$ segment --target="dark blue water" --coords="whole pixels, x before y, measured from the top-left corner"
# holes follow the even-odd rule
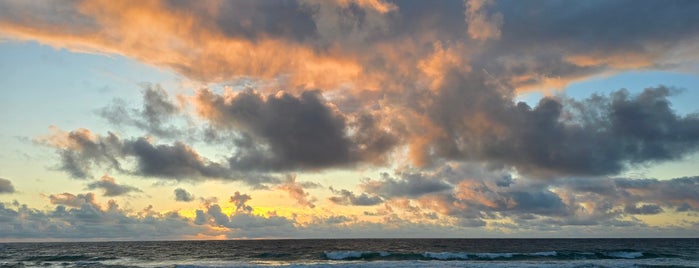
[[[266,266],[321,267],[479,267],[699,267],[699,239],[330,239],[326,240],[275,240],[116,242],[44,243],[0,243],[0,267],[262,267]]]

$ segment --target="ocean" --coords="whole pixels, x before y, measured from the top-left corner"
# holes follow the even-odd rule
[[[12,243],[0,243],[0,267],[699,267],[699,239],[318,239],[302,240],[255,240],[112,242]]]

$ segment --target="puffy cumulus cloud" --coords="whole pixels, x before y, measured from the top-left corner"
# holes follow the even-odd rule
[[[221,164],[213,162],[201,156],[191,147],[181,142],[176,142],[170,145],[154,145],[151,139],[143,137],[132,139],[121,139],[115,134],[110,132],[107,136],[99,136],[86,129],[80,129],[69,132],[63,131],[54,127],[52,135],[39,139],[39,142],[55,148],[61,157],[61,169],[67,172],[74,178],[86,178],[91,176],[90,171],[96,168],[101,168],[139,176],[183,180],[196,180],[204,178],[242,180],[252,185],[259,185],[263,183],[276,182],[274,178],[265,175],[255,176],[244,176]],[[135,166],[127,166],[130,160],[135,161]]]
[[[631,165],[674,160],[696,151],[699,145],[699,118],[696,114],[678,115],[672,108],[668,98],[675,90],[662,86],[647,89],[635,96],[622,89],[611,93],[607,96],[594,95],[584,100],[576,100],[564,97],[545,97],[534,108],[522,102],[515,103],[492,87],[479,76],[462,77],[458,76],[444,88],[429,106],[427,111],[441,134],[431,137],[418,153],[420,159],[455,159],[474,161],[485,161],[516,167],[520,172],[540,177],[550,177],[564,175],[606,175],[617,174]],[[423,136],[415,138],[424,142]]]
[[[175,197],[175,201],[186,202],[190,202],[195,200],[194,195],[182,188],[176,188],[174,191]]]
[[[7,179],[1,178],[0,179],[0,194],[10,193],[14,193],[15,191],[15,189],[11,181]]]
[[[129,240],[158,239],[180,239],[184,236],[198,234],[206,231],[206,229],[193,224],[187,219],[174,212],[159,213],[152,211],[140,215],[120,208],[116,202],[112,200],[105,205],[101,205],[96,202],[92,193],[76,195],[66,193],[51,196],[61,200],[53,203],[58,204],[55,208],[45,211],[34,209],[22,204],[17,204],[13,207],[0,202],[0,218],[4,223],[0,228],[0,236],[7,239],[44,239],[51,238],[71,240],[110,239]],[[83,200],[78,203],[74,200]]]
[[[194,98],[198,114],[219,128],[242,132],[241,138],[236,141],[238,151],[229,160],[232,169],[251,171],[274,171],[312,169],[345,166],[360,162],[380,162],[386,153],[392,149],[398,141],[386,128],[377,124],[370,114],[362,114],[350,125],[347,118],[332,105],[323,99],[319,92],[308,91],[301,93],[298,97],[284,92],[266,96],[251,90],[234,93],[229,91],[222,95],[215,94],[209,90],[200,90]]]
[[[131,192],[142,192],[141,190],[135,187],[127,185],[121,185],[117,184],[114,178],[107,175],[104,175],[100,180],[88,184],[87,187],[89,190],[100,189],[104,190],[103,196],[111,197],[116,196],[125,195]]]
[[[296,200],[297,204],[303,207],[315,208],[315,203],[317,199],[304,190],[304,185],[301,183],[296,182],[296,175],[288,175],[286,181],[282,184],[275,187],[277,189],[286,192],[292,199]],[[318,185],[315,184],[307,184],[305,186],[309,186],[313,187]]]

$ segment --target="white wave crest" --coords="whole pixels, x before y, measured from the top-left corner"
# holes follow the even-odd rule
[[[643,256],[643,253],[641,252],[633,252],[623,251],[619,251],[617,252],[611,252],[605,253],[605,255],[611,257],[629,259],[633,259],[638,258]]]
[[[468,259],[468,255],[465,253],[445,252],[426,252],[422,254],[425,258],[430,258],[442,260],[464,260]]]
[[[487,258],[491,259],[500,258],[512,258],[514,255],[514,253],[478,253],[475,255],[479,258]]]
[[[555,251],[548,251],[544,252],[541,252],[529,253],[526,255],[533,256],[537,256],[546,257],[557,256],[558,253]]]
[[[372,252],[362,251],[332,251],[330,252],[325,252],[325,254],[326,258],[336,260],[340,260],[352,258],[358,258],[362,257],[363,254],[367,254]]]

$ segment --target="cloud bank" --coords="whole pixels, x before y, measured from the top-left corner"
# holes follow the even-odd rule
[[[157,84],[143,84],[141,104],[118,99],[95,113],[110,125],[127,131],[98,133],[89,127],[65,130],[52,126],[52,133],[35,141],[56,151],[56,168],[74,179],[96,179],[95,174],[114,174],[176,182],[236,181],[253,188],[283,192],[299,209],[322,211],[338,207],[363,210],[363,215],[328,215],[311,219],[253,210],[252,195],[236,192],[226,205],[208,199],[189,219],[176,213],[140,214],[96,203],[94,193],[47,195],[56,211],[1,207],[7,218],[20,221],[28,215],[40,220],[27,223],[39,230],[78,230],[72,219],[91,216],[98,222],[121,220],[133,224],[135,235],[155,224],[174,224],[186,235],[224,235],[228,237],[298,236],[356,228],[365,234],[390,232],[390,225],[402,230],[463,230],[467,229],[548,231],[584,227],[647,229],[647,218],[665,214],[692,220],[697,210],[697,177],[667,179],[623,178],[623,173],[637,167],[679,160],[699,152],[699,113],[675,111],[670,100],[683,93],[669,82],[636,92],[606,87],[608,93],[572,98],[561,91],[573,82],[631,71],[685,72],[697,66],[699,26],[699,1],[677,1],[670,4],[647,0],[592,1],[568,3],[558,1],[522,2],[478,0],[458,1],[305,0],[291,1],[125,1],[6,1],[0,3],[0,35],[6,39],[32,41],[71,51],[120,55],[170,71],[202,87],[177,92]],[[355,189],[305,181],[304,175],[375,169],[379,177],[359,179]],[[140,192],[139,188],[119,184],[109,176],[87,183],[88,190],[102,190],[105,196],[116,197]],[[192,204],[196,197],[183,188],[174,189],[174,201]],[[517,102],[520,93],[539,91],[546,95],[536,103]],[[0,193],[14,193],[12,182],[0,178]],[[697,223],[686,219],[678,228],[691,228]],[[6,227],[6,233],[31,234]]]

